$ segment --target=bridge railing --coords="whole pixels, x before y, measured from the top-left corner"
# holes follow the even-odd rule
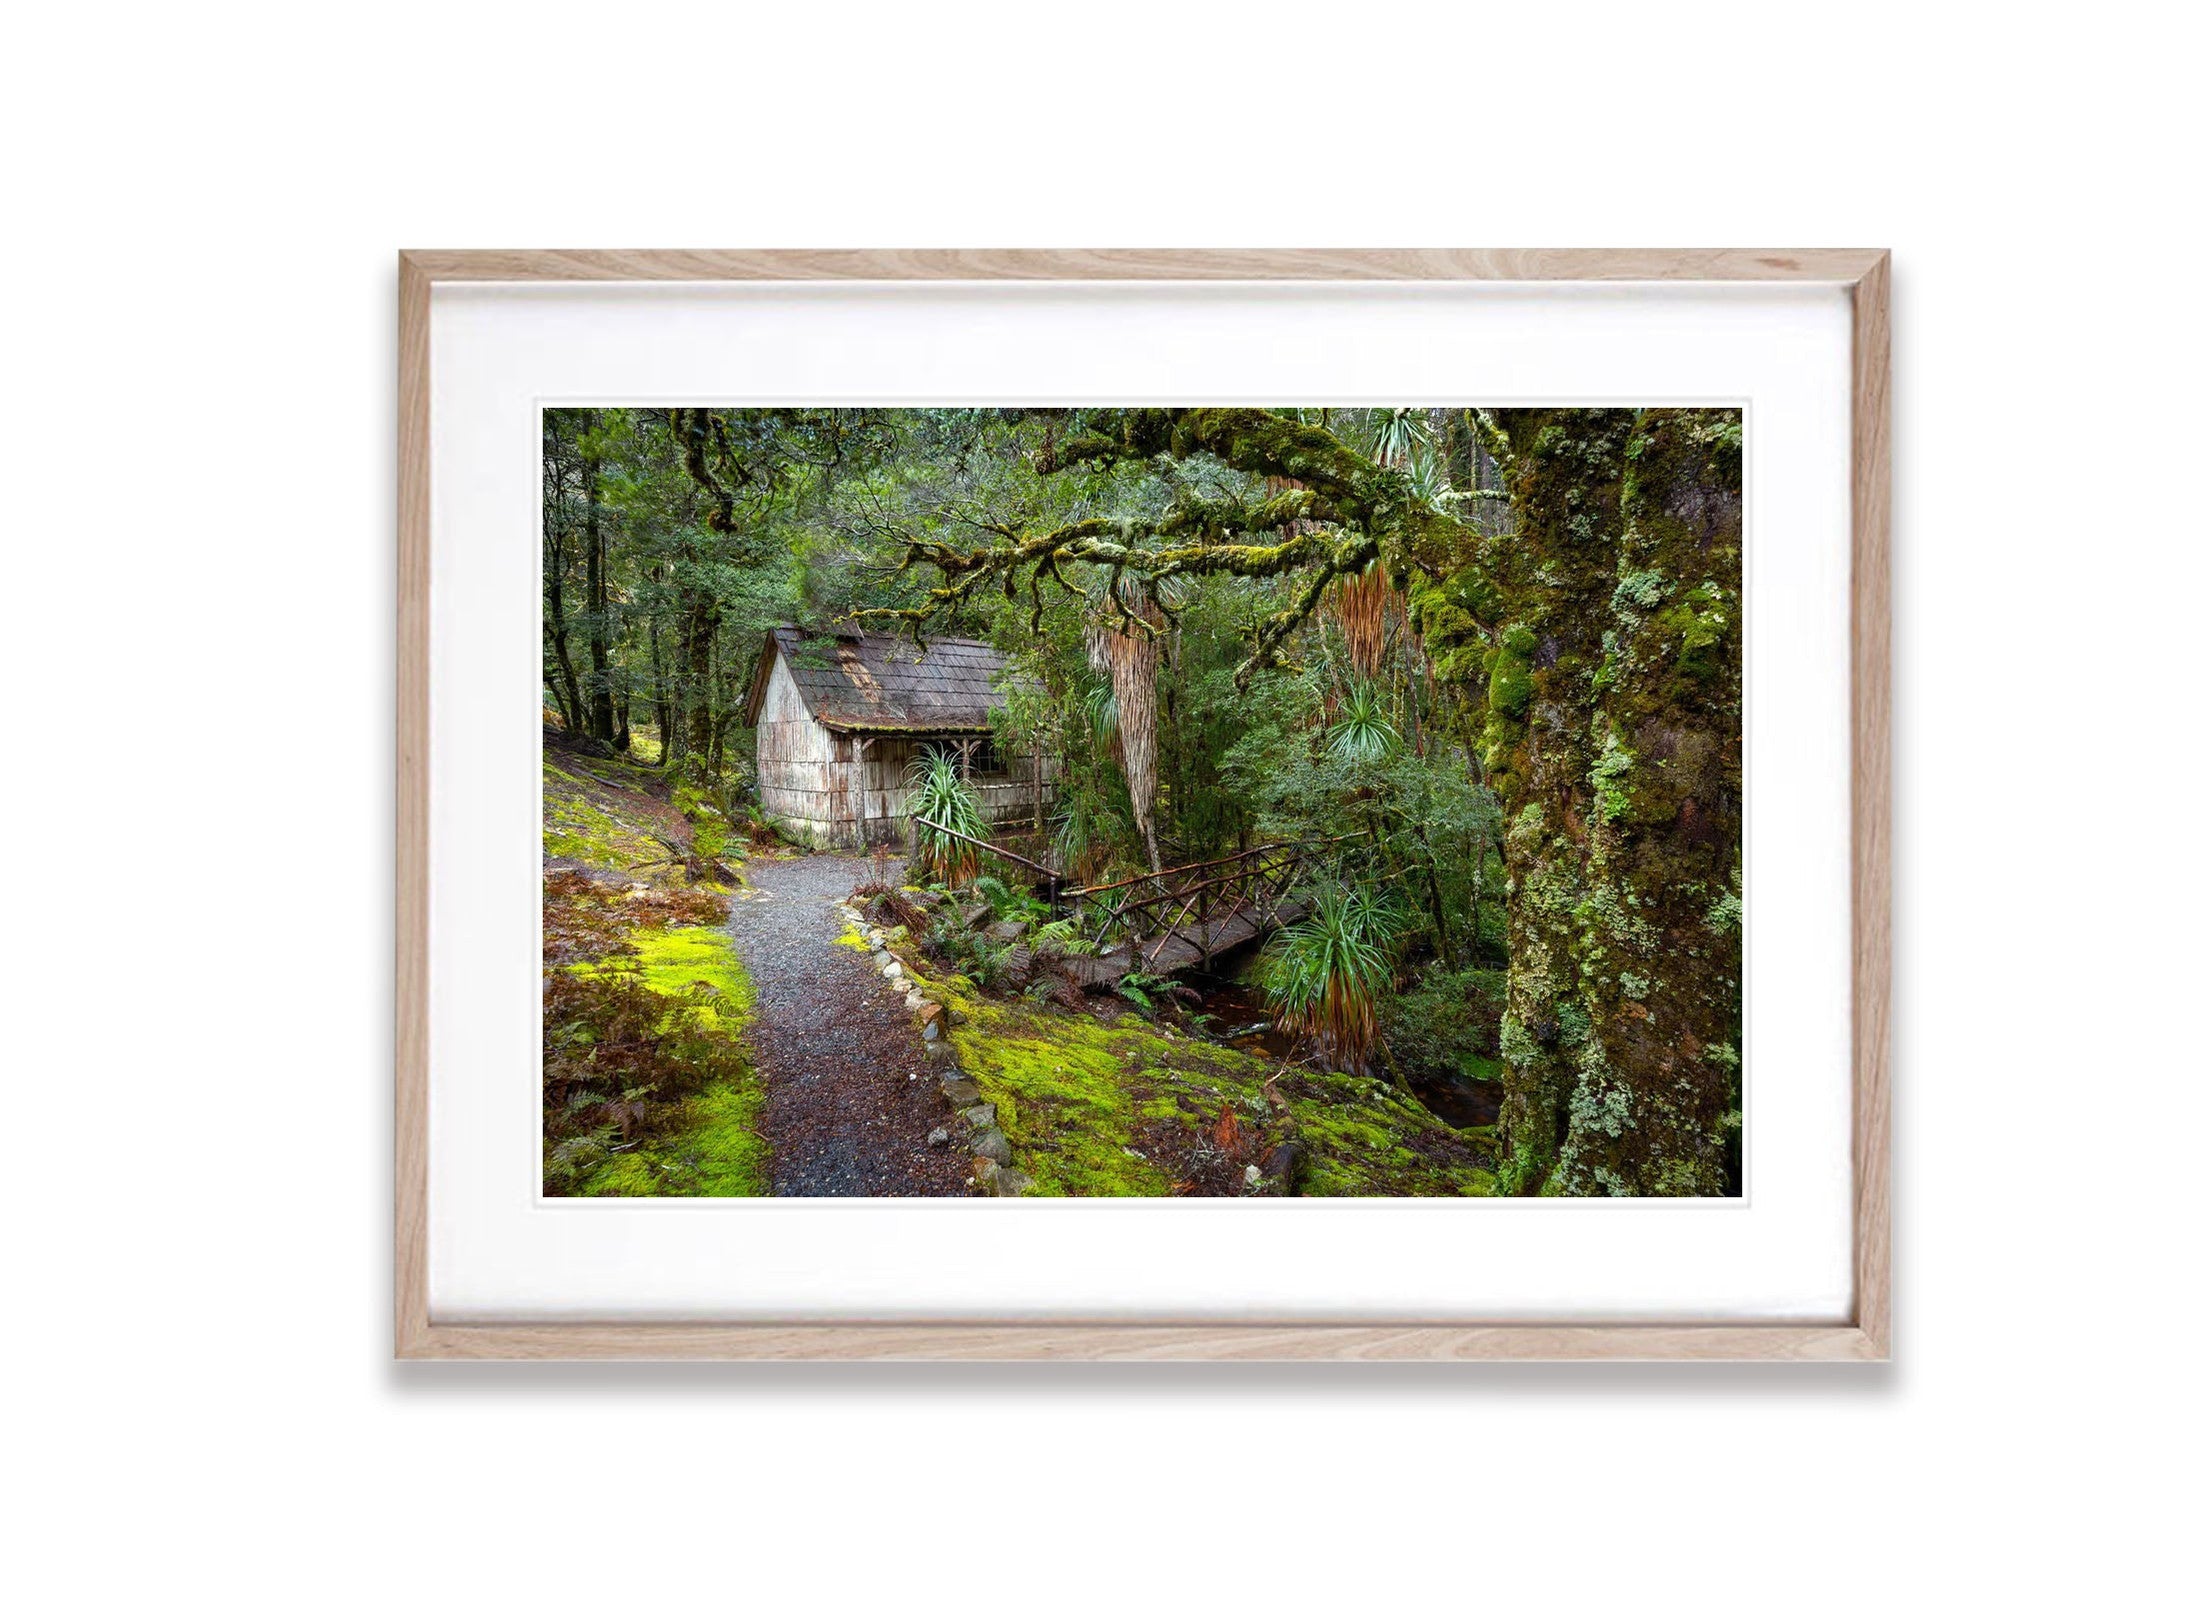
[[[1287,897],[1309,855],[1365,835],[1354,833],[1321,840],[1268,843],[1210,861],[1191,863],[1102,884],[1064,890],[1061,897],[1107,907],[1093,938],[1105,949],[1111,936],[1124,935],[1134,940],[1155,939],[1155,951],[1178,935],[1193,940],[1203,959],[1214,931],[1242,913],[1256,922]]]

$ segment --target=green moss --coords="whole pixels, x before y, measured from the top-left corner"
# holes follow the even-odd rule
[[[1492,711],[1500,715],[1516,719],[1524,716],[1533,694],[1533,677],[1530,656],[1505,649],[1495,653],[1489,667],[1488,703]]]
[[[716,1082],[690,1103],[691,1122],[667,1144],[667,1163],[692,1184],[682,1191],[724,1197],[766,1194],[769,1148],[760,1131],[765,1096],[752,1071],[741,1080]]]
[[[759,1132],[764,1104],[762,1087],[751,1075],[742,1080],[727,1080],[712,1084],[679,1106],[679,1128],[667,1137],[648,1141],[641,1149],[615,1154],[591,1175],[580,1191],[588,1197],[752,1197],[768,1193],[769,1147]]]
[[[867,938],[853,927],[848,927],[833,941],[839,945],[849,947],[859,951],[867,952],[870,947]]]
[[[1308,1073],[1299,1082],[1301,1093],[1291,1099],[1291,1115],[1308,1147],[1316,1153],[1304,1193],[1310,1197],[1481,1197],[1494,1193],[1494,1174],[1477,1162],[1431,1159],[1429,1140],[1463,1143],[1407,1093],[1370,1079]]]
[[[595,770],[614,763],[587,762],[569,754],[561,758],[583,766],[587,776],[578,777],[545,755],[543,766],[542,850],[547,857],[646,875],[664,868],[666,853],[636,817],[623,810],[624,794],[635,791]]]
[[[1179,1115],[1175,1102],[1145,1104],[1163,1097],[1144,1077],[1169,1053],[1152,1029],[1136,1024],[1109,1026],[1083,1018],[1046,1016],[1042,1034],[1011,1006],[982,1001],[968,984],[953,980],[943,985],[967,1020],[950,1032],[960,1064],[995,1106],[998,1124],[1015,1151],[1015,1164],[1033,1179],[1030,1194],[1116,1197],[1167,1194],[1171,1183],[1167,1171],[1148,1156],[1136,1152],[1147,1124]]]
[[[636,930],[628,936],[638,951],[640,980],[654,992],[668,995],[681,993],[697,983],[707,983],[716,993],[699,1007],[710,1028],[737,1035],[754,1007],[754,988],[723,930],[707,927],[668,927]]]
[[[589,1180],[581,1192],[590,1197],[652,1197],[662,1193],[655,1164],[644,1154],[637,1152],[623,1152],[610,1157]]]
[[[949,1033],[959,1064],[989,1100],[1035,1196],[1161,1196],[1178,1189],[1177,1161],[1191,1148],[1208,1147],[1226,1111],[1259,1152],[1293,1140],[1308,1153],[1308,1195],[1484,1195],[1493,1181],[1477,1146],[1456,1136],[1405,1091],[1368,1079],[1293,1069],[1280,1075],[1266,1058],[1175,1035],[1136,1017],[1109,1023],[981,996],[961,978],[937,984],[964,1020]],[[1271,1075],[1285,1104],[1278,1110],[1262,1091]]]
[[[761,1132],[765,1096],[751,1057],[738,1039],[754,1008],[754,987],[723,931],[709,927],[671,927],[629,931],[636,955],[572,968],[584,976],[634,978],[655,993],[687,999],[666,1025],[670,1048],[705,1049],[724,1064],[724,1074],[683,1100],[656,1111],[664,1131],[645,1131],[641,1148],[616,1154],[591,1173],[580,1192],[605,1197],[740,1197],[768,1193],[769,1148]]]

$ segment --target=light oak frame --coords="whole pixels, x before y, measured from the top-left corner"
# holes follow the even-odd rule
[[[398,574],[395,1228],[395,1351],[399,1358],[1001,1360],[1884,1360],[1890,1355],[1891,615],[1890,257],[1883,249],[1646,250],[405,251],[399,257]],[[440,1323],[428,1313],[428,824],[430,535],[429,300],[437,282],[648,281],[1430,281],[1443,280],[1796,282],[1844,285],[1852,300],[1851,746],[1854,1296],[1848,1320],[1830,1324],[1754,1323],[1655,1324],[1107,1322]]]

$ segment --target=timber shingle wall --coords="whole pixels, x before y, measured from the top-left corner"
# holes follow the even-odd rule
[[[790,627],[775,630],[749,708],[757,733],[757,787],[765,813],[799,827],[818,843],[839,846],[900,840],[905,826],[907,773],[923,744],[989,737],[990,712],[1006,699],[1000,683],[1011,669],[1005,656],[976,640],[934,639],[923,652],[905,638],[815,638]],[[1004,773],[979,775],[973,781],[989,820],[1029,817],[1033,801],[1030,761],[1007,759]],[[1055,785],[1049,774],[1039,798],[1042,809],[1052,801]]]

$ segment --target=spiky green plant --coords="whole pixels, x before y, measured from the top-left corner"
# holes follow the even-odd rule
[[[1331,883],[1318,890],[1304,918],[1276,934],[1254,969],[1281,1034],[1315,1040],[1344,1071],[1364,1075],[1380,1043],[1377,1001],[1396,984],[1392,951],[1402,926],[1396,911],[1373,890]]]
[[[1362,426],[1362,435],[1369,453],[1379,464],[1400,468],[1423,446],[1431,442],[1432,436],[1425,410],[1418,408],[1373,408],[1366,413]]]
[[[949,828],[971,840],[985,837],[984,818],[976,792],[964,778],[957,761],[937,747],[924,749],[911,769],[909,807],[912,856],[919,871],[926,879],[958,887],[975,875],[980,852],[971,842],[916,824],[922,821]]]
[[[1331,752],[1347,758],[1378,760],[1396,753],[1403,740],[1386,714],[1374,684],[1361,680],[1354,685],[1349,695],[1339,703],[1337,714],[1328,731],[1327,744]]]
[[[1053,818],[1056,858],[1062,869],[1086,883],[1097,881],[1138,847],[1118,769],[1111,765],[1062,784],[1062,798]]]
[[[1434,450],[1426,449],[1414,454],[1406,466],[1407,489],[1414,500],[1434,511],[1447,511],[1459,496],[1446,482],[1441,462]]]
[[[1103,752],[1112,751],[1118,743],[1120,731],[1118,707],[1112,687],[1100,686],[1089,690],[1085,697],[1083,710],[1094,748]]]

